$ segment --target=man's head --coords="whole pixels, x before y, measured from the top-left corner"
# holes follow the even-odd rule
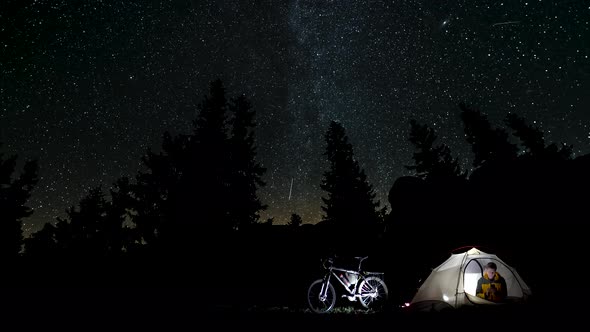
[[[494,278],[497,268],[496,264],[494,262],[490,262],[486,264],[484,268],[484,272],[490,280]]]

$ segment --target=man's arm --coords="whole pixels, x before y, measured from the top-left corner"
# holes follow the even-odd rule
[[[483,277],[478,280],[476,291],[476,296],[481,297],[479,298],[485,299],[485,296],[483,292],[482,285],[483,281]]]

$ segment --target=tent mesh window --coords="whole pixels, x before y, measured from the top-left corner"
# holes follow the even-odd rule
[[[483,274],[483,270],[481,264],[476,260],[472,260],[465,266],[464,279],[464,291],[468,294],[476,296],[476,289],[479,278],[481,278]]]

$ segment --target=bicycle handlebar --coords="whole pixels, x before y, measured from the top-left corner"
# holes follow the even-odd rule
[[[322,265],[326,269],[333,266],[334,264],[335,259],[339,257],[338,256],[334,254],[326,258],[321,259]],[[358,260],[359,260],[357,271],[361,271],[361,266],[363,261],[369,257],[370,256],[355,256],[354,258]],[[326,264],[328,263],[329,265]]]

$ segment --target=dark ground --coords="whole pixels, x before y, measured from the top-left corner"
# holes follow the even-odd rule
[[[269,236],[272,242],[253,240],[226,253],[217,252],[215,258],[206,258],[213,250],[205,249],[193,257],[162,256],[158,259],[151,257],[122,260],[114,265],[94,261],[83,264],[84,260],[23,260],[20,265],[5,265],[0,268],[0,332],[24,330],[59,331],[67,330],[84,331],[237,331],[368,331],[372,330],[403,331],[488,331],[576,330],[586,325],[589,317],[584,299],[583,256],[584,232],[568,232],[565,236],[553,228],[546,228],[553,236],[530,234],[530,241],[513,250],[493,251],[515,267],[533,291],[531,302],[521,306],[505,306],[496,309],[488,307],[419,314],[402,311],[399,307],[401,298],[410,300],[415,291],[417,277],[424,277],[428,271],[448,258],[449,251],[442,247],[436,247],[433,239],[423,240],[402,252],[386,247],[379,247],[371,252],[367,265],[368,271],[384,271],[391,298],[388,308],[381,312],[367,312],[345,300],[339,300],[333,313],[318,315],[307,310],[306,295],[310,283],[322,275],[319,258],[323,256],[317,247],[301,251],[302,244],[319,242],[312,239]]]
[[[146,330],[173,331],[227,330],[270,331],[296,330],[301,331],[368,331],[374,329],[396,331],[465,330],[473,331],[485,329],[486,324],[494,324],[489,329],[493,331],[528,331],[533,328],[573,330],[586,320],[587,314],[582,306],[566,296],[559,302],[559,296],[533,301],[529,304],[498,308],[472,308],[433,313],[412,313],[404,311],[393,304],[381,312],[366,311],[345,301],[339,301],[333,313],[320,315],[311,313],[304,305],[304,293],[301,303],[285,306],[271,304],[255,305],[253,300],[223,302],[222,292],[216,295],[211,291],[203,292],[197,289],[172,288],[27,288],[23,289],[1,289],[2,308],[0,315],[4,324],[12,321],[17,325],[13,330],[28,330],[40,328],[44,330],[109,331],[137,331]],[[245,297],[254,291],[243,290],[235,293]],[[277,293],[280,289],[268,290]]]

